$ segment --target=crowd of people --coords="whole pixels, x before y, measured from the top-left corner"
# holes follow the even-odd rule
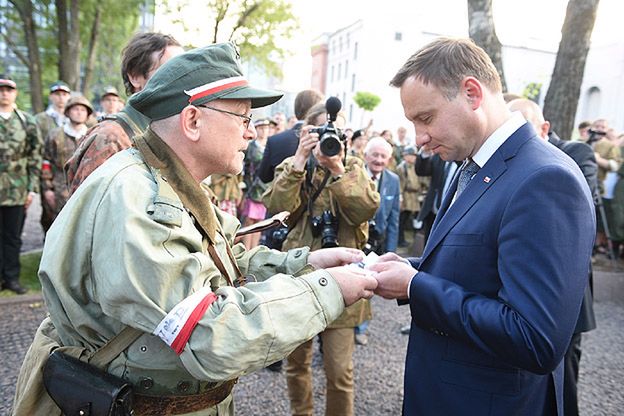
[[[413,141],[405,127],[348,126],[343,112],[329,112],[330,102],[317,90],[303,90],[296,96],[292,116],[280,113],[254,120],[250,110],[274,104],[282,93],[250,87],[242,73],[235,47],[227,42],[185,52],[173,37],[154,33],[135,34],[122,53],[122,75],[129,99],[126,104],[114,87],[102,91],[99,114],[88,100],[61,81],[51,84],[48,110],[33,116],[16,108],[17,83],[0,75],[2,289],[25,293],[18,280],[20,237],[27,207],[39,193],[46,241],[39,276],[50,315],[38,330],[18,380],[14,414],[26,414],[63,405],[40,389],[44,357],[54,350],[88,361],[107,350],[109,361],[95,360],[103,369],[135,386],[134,414],[188,413],[206,409],[233,414],[232,389],[239,376],[264,367],[280,372],[284,358],[292,414],[313,414],[311,365],[314,340],[318,334],[326,375],[327,415],[353,415],[353,352],[356,344],[367,345],[366,328],[373,316],[368,298],[375,294],[410,305],[413,321],[401,331],[410,336],[405,381],[404,414],[465,414],[469,402],[471,414],[522,409],[518,414],[548,414],[575,413],[581,333],[594,328],[593,315],[585,322],[583,308],[591,308],[591,253],[617,256],[624,241],[624,174],[621,152],[624,136],[609,128],[605,119],[579,125],[579,142],[558,140],[536,104],[518,97],[503,97],[497,73],[483,50],[464,40],[440,39],[418,51],[398,72],[390,84],[400,89],[406,117],[416,128]],[[236,237],[240,225],[253,226],[285,210],[291,213],[282,227]],[[419,258],[401,259],[395,251],[410,244]],[[365,271],[353,265],[366,259],[378,259]],[[552,254],[543,249],[545,243],[563,249]],[[457,64],[441,67],[438,54]],[[422,236],[424,252],[416,248],[416,233]]]

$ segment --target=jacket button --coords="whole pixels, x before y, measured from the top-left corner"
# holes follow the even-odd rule
[[[147,378],[142,378],[139,383],[140,387],[145,390],[148,390],[153,387],[154,382],[153,381],[150,377],[145,377]]]
[[[319,284],[322,286],[326,286],[328,283],[327,279],[325,277],[321,277],[319,280]]]
[[[182,392],[186,392],[189,390],[190,386],[191,383],[188,381],[180,381],[177,385],[178,390]]]
[[[147,346],[143,345],[140,347],[140,351],[143,353],[147,352],[148,349]]]

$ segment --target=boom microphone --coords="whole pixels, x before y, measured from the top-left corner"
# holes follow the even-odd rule
[[[336,120],[337,114],[341,109],[342,105],[341,101],[336,97],[332,97],[334,96],[328,98],[325,104],[326,110],[328,114],[329,118],[332,122]]]

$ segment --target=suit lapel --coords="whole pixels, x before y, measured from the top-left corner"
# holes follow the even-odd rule
[[[457,200],[449,207],[456,190],[459,174],[456,175],[433,225],[431,233],[424,250],[421,263],[422,265],[426,259],[450,231],[470,209],[507,169],[506,161],[514,156],[522,144],[535,135],[532,128],[525,124],[516,131],[492,156],[483,167],[475,175]]]

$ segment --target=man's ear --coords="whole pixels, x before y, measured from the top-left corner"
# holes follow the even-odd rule
[[[206,120],[201,118],[202,114],[201,110],[197,107],[190,105],[185,107],[180,114],[180,128],[183,133],[189,140],[194,141],[198,141],[201,135],[200,132],[203,123],[206,123]]]
[[[540,132],[542,137],[548,138],[548,134],[550,130],[550,122],[548,121],[543,121],[545,122],[541,125],[541,129],[542,131]]]
[[[467,99],[471,106],[472,110],[475,110],[479,108],[483,99],[483,88],[480,82],[474,77],[468,76],[463,79],[461,83],[461,94]]]

